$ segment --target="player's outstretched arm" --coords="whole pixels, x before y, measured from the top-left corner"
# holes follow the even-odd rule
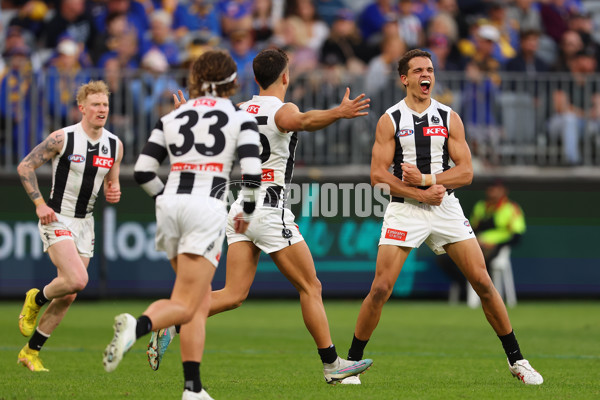
[[[387,187],[392,195],[401,197],[412,198],[425,203],[433,205],[437,205],[441,204],[445,191],[444,187],[440,185],[434,185],[426,190],[422,190],[401,180],[389,172],[389,168],[392,163],[395,150],[394,133],[394,126],[389,116],[385,113],[380,119],[377,125],[376,132],[376,137],[372,152],[371,169],[371,184]]]
[[[294,103],[287,103],[279,109],[275,116],[275,121],[280,130],[289,132],[296,131],[313,131],[321,129],[329,125],[342,118],[350,119],[356,117],[368,115],[368,111],[370,99],[366,98],[364,93],[354,99],[350,99],[350,89],[346,87],[346,92],[340,105],[328,110],[313,110],[303,113]]]
[[[119,140],[118,152],[117,157],[108,173],[106,175],[104,179],[104,192],[107,202],[112,203],[116,203],[120,201],[121,194],[120,187],[119,175],[120,171],[120,166],[123,156],[123,143]]]
[[[65,138],[63,130],[59,130],[52,133],[41,143],[36,146],[20,163],[16,169],[25,190],[36,207],[36,213],[42,224],[47,224],[57,220],[55,213],[45,202],[40,192],[35,170],[61,152]]]

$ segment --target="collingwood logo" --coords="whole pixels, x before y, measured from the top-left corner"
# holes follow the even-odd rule
[[[432,123],[436,123],[436,124],[440,122],[440,119],[438,117],[434,116],[432,116],[432,120],[431,118]]]
[[[108,152],[108,148],[104,145],[103,144],[101,150],[103,154],[107,154]]]

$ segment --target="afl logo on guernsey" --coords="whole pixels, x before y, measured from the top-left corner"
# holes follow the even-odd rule
[[[85,157],[81,155],[77,154],[72,154],[68,156],[68,160],[75,163],[81,163],[85,161]]]
[[[396,135],[398,137],[404,137],[409,136],[414,134],[414,130],[410,129],[401,129],[403,130],[399,130]]]

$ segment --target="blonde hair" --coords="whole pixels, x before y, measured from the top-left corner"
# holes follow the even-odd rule
[[[93,94],[97,94],[99,93],[104,94],[108,97],[110,94],[107,84],[101,80],[96,81],[91,81],[86,84],[82,84],[79,88],[76,97],[78,106],[83,104],[88,96]]]

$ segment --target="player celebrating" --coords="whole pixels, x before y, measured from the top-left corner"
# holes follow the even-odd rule
[[[94,227],[93,210],[100,188],[103,184],[106,201],[116,204],[120,199],[119,168],[123,154],[122,143],[116,136],[104,128],[109,114],[108,89],[104,81],[92,81],[79,88],[76,98],[83,119],[78,123],[53,132],[27,155],[19,165],[17,171],[26,191],[36,207],[43,247],[57,269],[57,276],[41,290],[34,288],[28,291],[19,319],[19,327],[22,334],[27,337],[31,336],[29,343],[18,353],[18,362],[33,371],[46,371],[39,356],[39,352],[50,335],[62,320],[79,291],[84,289],[88,281],[87,267],[94,250]],[[52,159],[52,189],[47,205],[40,193],[35,169]],[[43,305],[51,301],[35,330],[38,313]]]
[[[236,64],[226,51],[208,51],[199,57],[192,66],[190,92],[192,99],[159,120],[135,165],[135,179],[148,194],[156,198],[156,213],[157,221],[156,244],[157,250],[166,252],[176,273],[176,278],[170,300],[160,300],[151,304],[137,320],[129,314],[118,315],[115,319],[113,340],[106,348],[103,361],[106,371],[114,371],[124,355],[137,339],[155,329],[165,328],[175,324],[181,324],[181,352],[185,382],[183,399],[211,399],[202,387],[199,371],[204,346],[205,324],[210,306],[211,282],[220,257],[227,219],[225,199],[232,163],[237,153],[244,178],[242,193],[243,203],[232,221],[232,230],[242,234],[248,227],[250,215],[254,212],[260,183],[259,135],[255,118],[238,108],[227,98],[236,92]],[[166,186],[156,174],[160,164],[168,155],[171,169]]]
[[[321,296],[321,285],[318,279],[310,251],[294,222],[294,215],[285,205],[285,189],[292,177],[297,136],[297,131],[314,131],[325,127],[342,118],[353,118],[366,115],[369,101],[363,94],[350,100],[348,88],[340,105],[328,110],[312,110],[303,114],[295,104],[283,102],[290,80],[287,54],[277,49],[268,49],[258,53],[253,62],[255,78],[260,87],[260,94],[239,106],[257,119],[261,139],[262,185],[257,205],[256,220],[245,233],[236,232],[231,217],[240,212],[243,203],[240,198],[232,205],[227,233],[228,245],[225,288],[212,292],[211,315],[239,307],[246,298],[254,278],[261,250],[269,254],[279,269],[298,290],[304,321],[317,346],[324,368],[324,375],[327,383],[334,383],[362,373],[372,364],[372,360],[363,360],[352,362],[339,358],[332,342],[327,318]],[[150,365],[156,370],[163,355],[175,332],[173,327],[152,334],[148,352]]]
[[[407,91],[406,98],[388,109],[378,122],[375,143],[372,151],[371,178],[372,184],[383,184],[389,187],[392,198],[385,213],[379,246],[375,276],[370,292],[361,306],[348,359],[361,360],[366,345],[379,321],[383,306],[390,296],[396,280],[411,250],[425,242],[437,254],[448,253],[479,295],[486,318],[500,339],[507,356],[510,372],[526,384],[539,385],[544,379],[522,356],[505,307],[487,272],[481,249],[453,191],[454,189],[471,183],[473,174],[470,151],[465,139],[464,127],[460,117],[448,107],[431,98],[435,77],[430,53],[420,50],[410,50],[400,60],[398,66],[400,78]],[[390,164],[394,165],[393,173],[389,172]],[[456,165],[450,168],[449,160]]]

